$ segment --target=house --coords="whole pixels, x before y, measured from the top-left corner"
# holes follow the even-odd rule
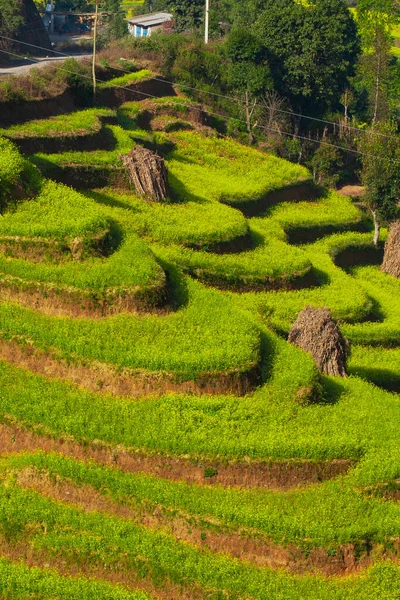
[[[155,31],[161,29],[163,24],[173,19],[173,15],[165,12],[159,12],[150,14],[137,16],[127,19],[129,32],[136,37],[148,37]]]

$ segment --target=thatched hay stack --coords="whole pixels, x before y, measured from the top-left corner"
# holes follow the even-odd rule
[[[391,225],[387,242],[386,241],[385,247],[384,258],[381,270],[397,278],[400,278],[400,221],[396,221]]]
[[[138,194],[159,202],[165,200],[169,195],[168,174],[164,159],[154,152],[140,146],[135,146],[128,154],[120,156],[128,172],[130,180]]]
[[[292,327],[289,336],[289,342],[301,348],[311,354],[320,372],[326,375],[346,377],[346,362],[349,346],[348,342],[343,336],[337,324],[332,318],[328,308],[319,309],[309,306],[300,312],[296,321]]]

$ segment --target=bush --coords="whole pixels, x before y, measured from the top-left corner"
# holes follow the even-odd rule
[[[78,106],[87,106],[91,103],[93,95],[93,83],[90,74],[90,70],[84,66],[84,65],[73,58],[68,58],[62,65],[59,70],[66,73],[67,84]]]
[[[35,194],[39,190],[41,183],[41,179],[38,171],[33,165],[23,158],[14,145],[9,141],[0,137],[0,210],[4,210],[8,204]]]
[[[341,171],[344,165],[342,153],[339,149],[328,145],[322,142],[316,151],[311,162],[314,180],[317,184],[329,187],[336,187],[341,177]]]

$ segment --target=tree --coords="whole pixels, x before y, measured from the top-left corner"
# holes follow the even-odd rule
[[[374,223],[374,244],[377,245],[379,240],[381,224],[390,222],[396,218],[397,209],[400,193],[400,145],[396,125],[391,122],[377,122],[367,129],[360,145],[362,165],[361,179],[365,189],[365,202],[372,216]]]
[[[369,93],[369,101],[373,121],[386,120],[389,116],[389,93],[392,57],[390,52],[392,43],[392,29],[399,21],[399,0],[359,0],[357,11],[357,18],[361,34],[364,53],[361,60],[361,71],[364,83]]]
[[[7,40],[0,40],[0,46],[3,50],[26,54],[30,49],[26,44],[31,44],[48,49],[52,47],[47,33],[33,0],[15,0],[11,2],[8,0],[0,0],[0,31],[3,36],[11,38],[20,42],[25,42],[25,44],[21,44]],[[35,49],[36,54],[41,52]]]
[[[169,0],[145,0],[143,6],[139,6],[137,9],[137,14],[145,14],[160,11],[164,11],[169,10]]]
[[[319,185],[323,185],[327,187],[336,187],[340,179],[341,171],[343,168],[343,159],[342,152],[331,144],[329,138],[325,137],[316,151],[312,159],[311,164],[313,171],[313,177],[315,182]]]
[[[105,44],[107,44],[115,40],[121,39],[129,34],[128,26],[127,22],[122,14],[117,13],[110,19],[100,37],[100,41]]]
[[[18,29],[18,28],[23,22],[22,14],[20,8],[14,3],[8,1],[10,0],[0,0],[0,9],[1,31],[7,33],[14,34]]]
[[[195,29],[199,27],[203,21],[205,9],[205,4],[204,0],[168,0],[167,6],[174,16],[175,25],[176,31],[181,32]]]
[[[240,28],[244,27],[249,29],[256,20],[263,9],[265,4],[264,0],[231,0],[230,13],[230,21],[234,27]]]
[[[360,50],[360,45],[355,22],[344,0],[320,0],[315,3],[301,3],[294,0],[265,0],[263,9],[255,24],[255,31],[265,47],[274,82],[275,89],[282,95],[288,98],[296,112],[321,113],[338,105],[342,94],[349,83],[349,79],[354,73]]]
[[[271,79],[269,67],[266,58],[265,50],[259,39],[246,29],[237,29],[231,33],[227,40],[225,47],[228,63],[227,79],[230,88],[236,92],[239,96],[240,101],[244,104],[247,128],[250,144],[254,141],[253,129],[255,125],[254,120],[259,99],[264,95],[266,91],[271,85]]]
[[[93,12],[94,12],[95,8],[94,0],[55,0],[55,9],[61,11]],[[107,12],[116,13],[121,10],[121,0],[99,0],[99,6],[100,10]]]

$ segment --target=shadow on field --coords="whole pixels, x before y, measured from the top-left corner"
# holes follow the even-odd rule
[[[262,330],[260,339],[261,359],[260,365],[261,379],[261,385],[265,384],[272,376],[273,372],[274,359],[276,354],[277,349],[277,345],[273,335],[268,335],[268,332]]]
[[[342,395],[346,392],[346,388],[339,380],[339,378],[331,378],[321,375],[320,379],[322,387],[323,392],[322,399],[321,403],[331,405],[333,405],[340,401]]]
[[[371,368],[359,366],[355,366],[349,369],[350,374],[361,378],[389,392],[396,393],[400,393],[400,373],[397,373],[389,369],[375,368]]]

